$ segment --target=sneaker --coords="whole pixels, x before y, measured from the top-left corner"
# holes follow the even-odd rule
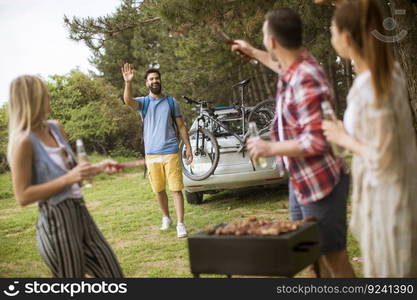
[[[187,236],[187,232],[184,224],[182,223],[178,223],[176,227],[177,231],[177,236],[178,238],[182,238]]]
[[[167,230],[170,226],[172,222],[171,218],[170,218],[166,216],[165,215],[162,219],[162,224],[160,228],[160,230]]]

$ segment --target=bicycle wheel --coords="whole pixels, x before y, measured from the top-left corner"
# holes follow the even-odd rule
[[[269,132],[270,129],[274,118],[275,110],[275,101],[273,100],[264,100],[256,105],[252,110],[249,115],[248,120],[248,122],[255,122],[257,126],[259,132],[262,133]]]
[[[198,130],[192,130],[189,134],[191,147],[193,154],[193,162],[190,164],[187,163],[186,152],[186,147],[182,141],[180,145],[181,157],[181,162],[184,174],[189,178],[196,181],[204,180],[214,173],[218,163],[220,153],[218,144],[216,139],[211,132],[200,127]]]

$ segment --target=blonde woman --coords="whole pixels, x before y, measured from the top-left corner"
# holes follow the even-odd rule
[[[81,278],[87,274],[97,277],[123,277],[122,271],[112,250],[92,219],[85,205],[79,183],[99,173],[104,172],[111,174],[115,171],[113,166],[115,162],[107,160],[94,165],[87,163],[76,165],[74,154],[66,139],[59,123],[47,120],[50,109],[50,98],[45,83],[40,79],[34,76],[20,76],[11,83],[10,89],[9,112],[9,135],[8,156],[11,169],[14,194],[19,204],[25,206],[34,203],[38,204],[40,215],[37,222],[37,245],[41,255],[52,273],[54,277],[72,277]]]
[[[394,63],[389,50],[389,44],[380,41],[374,34],[376,29],[381,34],[386,34],[382,26],[384,21],[376,0],[358,0],[340,4],[335,13],[332,28],[332,43],[339,55],[353,61],[357,76],[348,96],[348,105],[343,122],[323,122],[323,129],[328,140],[353,152],[353,187],[351,224],[353,232],[360,243],[363,259],[364,273],[365,277],[417,277],[417,271],[417,160],[416,137],[412,122],[405,79],[398,65]]]

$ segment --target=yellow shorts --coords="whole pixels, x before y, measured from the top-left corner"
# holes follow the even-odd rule
[[[157,162],[147,163],[148,175],[154,194],[165,190],[166,182],[168,182],[169,190],[172,191],[182,191],[184,184],[183,186],[182,168],[180,164],[179,157],[179,153],[173,153],[175,154],[159,155],[146,155],[144,160],[148,161],[154,159],[161,158],[161,160]]]

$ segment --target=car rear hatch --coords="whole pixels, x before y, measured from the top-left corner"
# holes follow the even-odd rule
[[[242,173],[253,171],[255,171],[254,167],[247,152],[238,152],[241,146],[239,142],[236,137],[232,136],[225,137],[218,137],[217,139],[220,149],[220,153],[219,162],[214,174],[215,175]],[[268,166],[275,166],[274,158],[270,158],[272,159],[268,159]]]

